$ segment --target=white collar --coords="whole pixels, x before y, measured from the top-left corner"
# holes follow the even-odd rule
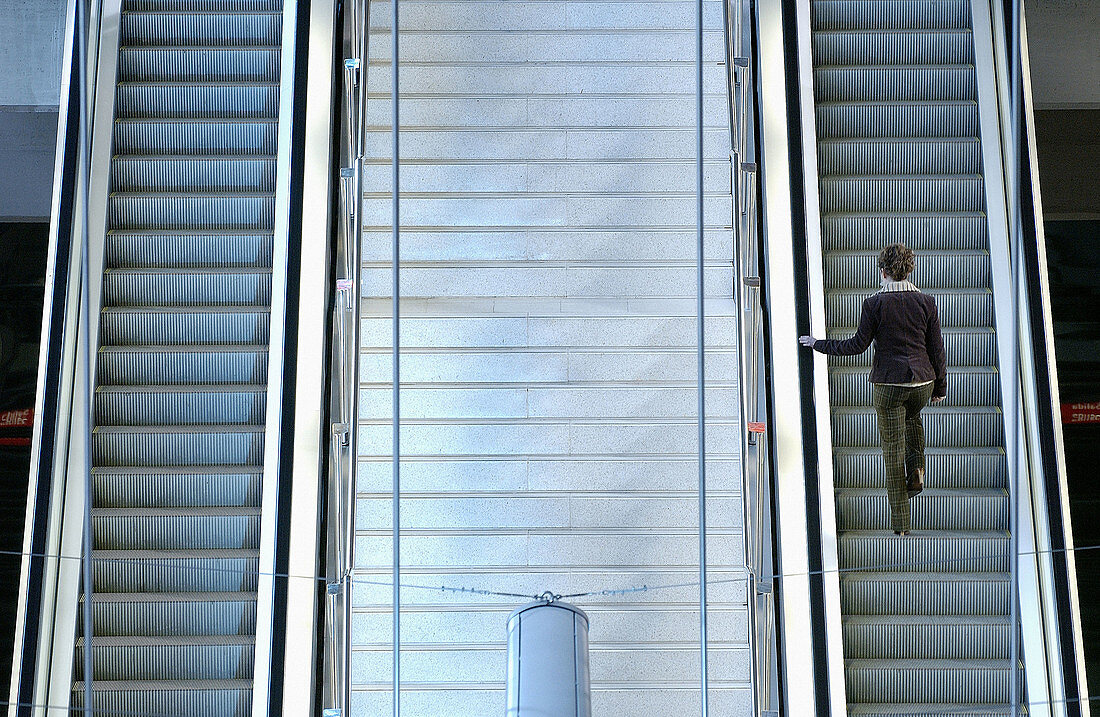
[[[883,279],[882,282],[880,291],[888,293],[896,292],[919,291],[919,290],[914,284],[907,280],[903,281],[894,281],[890,279]]]

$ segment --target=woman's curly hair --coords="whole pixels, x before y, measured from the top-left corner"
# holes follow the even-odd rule
[[[887,246],[880,252],[878,260],[878,267],[882,269],[895,281],[905,281],[914,269],[915,261],[915,252],[901,243],[895,243]]]

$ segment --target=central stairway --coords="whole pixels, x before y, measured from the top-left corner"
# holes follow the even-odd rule
[[[871,353],[849,358],[829,357],[846,679],[849,714],[865,716],[1008,715],[1010,697],[1009,548],[1006,470],[981,159],[970,1],[814,0],[813,5],[813,50],[828,337],[846,337],[854,333],[863,299],[878,288],[877,252],[888,243],[900,240],[918,252],[914,283],[937,299],[949,365],[947,401],[923,410],[928,445],[926,491],[911,501],[914,532],[908,539],[894,536],[889,527],[883,463],[867,374]]]
[[[696,490],[694,100],[695,4],[689,1],[401,0],[402,224],[402,510],[405,577],[410,584],[461,586],[531,595],[550,590],[564,594],[634,585],[689,584],[672,590],[583,597],[574,601],[591,616],[592,712],[609,716],[698,714]],[[706,0],[706,215],[710,423],[711,565],[714,579],[731,579],[710,593],[711,708],[721,715],[745,714],[751,703],[743,585],[735,317],[732,299],[730,176],[721,3]],[[389,578],[391,489],[390,242],[390,4],[377,1],[371,11],[363,285],[361,426],[356,579],[385,583]],[[483,717],[504,714],[507,616],[524,598],[448,593],[437,590],[403,590],[403,708],[420,717]],[[390,712],[390,591],[363,584],[356,599],[353,713],[374,716]]]

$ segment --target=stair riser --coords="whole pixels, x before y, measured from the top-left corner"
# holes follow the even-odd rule
[[[864,138],[885,137],[925,138],[936,137],[954,138],[978,136],[978,119],[977,108],[975,104],[952,105],[928,105],[896,104],[868,105],[856,104],[818,106],[816,113],[819,136],[826,138],[839,138],[860,137]]]
[[[95,637],[136,635],[153,636],[228,635],[254,635],[256,627],[256,604],[254,600],[239,601],[123,602],[97,603],[93,606],[94,633]]]
[[[906,581],[890,580],[886,575],[874,581],[846,579],[842,574],[841,583],[841,603],[844,614],[879,615],[905,614],[928,615],[975,615],[1008,614],[1010,599],[1010,585],[1008,580],[960,580],[947,574],[942,581]]]
[[[216,549],[259,549],[260,519],[258,515],[241,516],[162,516],[150,517],[128,516],[95,516],[93,520],[96,548],[102,550],[129,550]]]
[[[991,497],[949,496],[923,494],[910,501],[912,527],[916,530],[955,530],[988,531],[1004,528],[1008,523],[1008,496]],[[871,496],[839,496],[837,501],[838,509],[838,529],[843,530],[885,530],[890,528],[890,518],[886,490],[879,495]]]
[[[936,668],[900,668],[896,665],[874,669],[868,668],[849,668],[846,672],[847,699],[851,702],[914,702],[919,703],[940,702],[1001,703],[1009,700],[1011,674],[1007,666],[1002,670],[975,668],[965,669],[948,667]]]
[[[1003,445],[1003,423],[999,414],[938,414],[928,412],[922,414],[925,437],[927,447],[998,447]],[[833,441],[835,446],[881,446],[877,417],[874,413],[844,414],[833,415]]]
[[[926,292],[932,295],[936,300],[942,327],[987,327],[992,325],[993,317],[993,307],[992,294],[987,292],[968,294],[942,294],[933,289]],[[830,327],[835,326],[857,326],[863,302],[871,292],[861,292],[847,293],[829,293],[826,298],[826,308]]]
[[[268,306],[271,300],[271,275],[267,273],[220,274],[210,273],[140,273],[115,271],[107,273],[104,283],[104,302],[106,306],[196,306],[245,305]]]
[[[839,536],[841,569],[875,572],[917,571],[933,573],[966,572],[1003,572],[1008,570],[1009,541],[1007,535],[1001,538],[927,534],[916,534],[903,538],[884,531],[881,535],[871,537],[848,534]]]
[[[822,218],[824,247],[826,251],[881,250],[883,244],[882,237],[889,236],[892,240],[903,243],[918,252],[928,250],[959,250],[968,251],[981,250],[987,247],[987,224],[984,216],[928,216],[880,215],[852,216],[827,216]]]
[[[941,100],[949,101],[970,100],[976,96],[976,78],[972,66],[945,68],[898,68],[824,68],[815,71],[815,99],[820,102],[833,102]]]
[[[130,558],[122,560],[97,560],[94,569],[96,591],[107,592],[253,592],[257,589],[259,557],[218,559]]]
[[[842,0],[816,0],[813,5],[813,27],[818,30],[883,29],[963,29],[969,27],[970,19],[969,3],[959,0],[911,0],[901,3],[889,0],[882,0],[859,2],[846,2]]]
[[[166,345],[199,344],[221,345],[266,343],[268,339],[269,313],[224,313],[116,312],[104,312],[102,319],[103,343],[109,345],[161,344]]]
[[[909,279],[920,288],[975,288],[988,286],[990,281],[990,260],[987,254],[963,254],[957,255],[923,254],[917,256],[915,268]],[[878,253],[867,252],[859,255],[843,254],[830,254],[826,256],[826,282],[831,288],[876,290],[880,284],[880,273],[877,265]]]
[[[859,64],[899,64],[903,65],[922,64],[973,64],[973,42],[970,32],[963,30],[953,32],[916,32],[908,31],[884,33],[815,33],[813,40],[815,66]]]
[[[273,241],[270,234],[218,234],[212,235],[111,233],[107,240],[107,265],[114,268],[182,267],[271,267]]]
[[[966,452],[953,452],[948,454],[926,453],[925,489],[978,488],[1000,488],[1006,484],[1006,459],[1003,454],[995,455],[970,454]],[[837,454],[834,460],[834,480],[837,488],[872,488],[885,490],[885,470],[881,450],[876,448],[863,453],[855,454],[845,453]]]
[[[115,152],[119,154],[190,155],[274,156],[277,145],[277,125],[273,122],[246,122],[127,121],[116,123],[114,131]]]
[[[202,159],[190,160],[116,159],[112,164],[112,186],[115,192],[210,192],[219,191],[250,193],[275,192],[275,160],[253,159]]]
[[[190,507],[213,506],[259,506],[261,478],[258,474],[173,475],[131,475],[98,473],[94,479],[97,507]]]
[[[266,384],[268,359],[266,351],[216,352],[139,352],[125,353],[112,351],[101,353],[98,360],[99,380],[103,385],[182,384]]]
[[[947,376],[949,391],[947,399],[940,405],[949,407],[958,406],[990,406],[999,404],[999,376],[994,373],[984,373],[972,374],[949,372]],[[867,379],[867,374],[833,373],[830,377],[830,393],[832,406],[849,407],[872,405],[873,386]]]
[[[121,82],[190,81],[201,81],[215,78],[219,81],[271,83],[278,82],[280,71],[280,49],[226,49],[212,50],[160,49],[132,47],[120,49],[119,58],[119,78]]]
[[[259,465],[263,458],[264,437],[262,433],[230,433],[224,434],[202,433],[159,433],[153,434],[97,433],[93,440],[94,461],[96,466],[160,466],[183,465]]]
[[[947,365],[951,367],[984,367],[993,366],[996,360],[995,347],[995,335],[988,331],[971,333],[947,332],[943,334]],[[828,360],[830,367],[861,367],[869,369],[871,364],[873,348],[861,354],[853,356],[830,356]],[[847,339],[856,329],[853,327],[844,333],[835,330],[828,333],[828,338]]]
[[[977,179],[911,179],[899,178],[877,179],[823,179],[820,184],[822,212],[826,214],[835,213],[885,212],[979,212],[984,205],[982,182]]]
[[[114,229],[180,229],[199,230],[222,229],[268,231],[273,230],[275,203],[274,196],[251,197],[215,196],[122,196],[113,196],[109,202],[109,220]]]
[[[131,12],[122,14],[121,45],[184,46],[278,46],[281,39],[281,14],[190,14],[183,12],[148,14]]]
[[[1003,624],[976,623],[964,625],[950,623],[913,625],[909,624],[846,624],[843,629],[845,653],[848,658],[892,659],[1009,659],[1011,629],[1007,622]],[[898,606],[903,613],[907,606]]]
[[[254,646],[227,646],[94,646],[92,655],[94,680],[165,680],[250,679],[254,669]],[[75,679],[82,679],[83,647],[77,647]]]
[[[876,141],[828,141],[819,144],[818,154],[822,175],[828,177],[837,175],[848,176],[875,175],[936,175],[940,174],[973,175],[980,173],[980,145],[978,141],[949,141],[945,142],[880,140]]]

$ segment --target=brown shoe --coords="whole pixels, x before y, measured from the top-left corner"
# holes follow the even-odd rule
[[[923,468],[917,468],[910,473],[907,482],[907,494],[910,499],[919,494],[923,491],[923,480],[925,472]]]

